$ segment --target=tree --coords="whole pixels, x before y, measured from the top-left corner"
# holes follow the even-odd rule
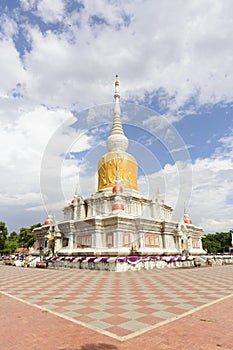
[[[40,223],[39,223],[32,225],[30,228],[31,231],[33,231],[34,228],[37,228],[42,226],[42,224]]]
[[[19,244],[18,239],[18,234],[15,232],[13,232],[6,238],[5,243],[4,253],[10,254],[14,253]]]
[[[0,222],[0,253],[4,251],[5,245],[5,241],[8,234],[8,231],[5,223],[4,222]]]
[[[229,248],[231,244],[231,235],[233,231],[233,230],[228,231],[230,232],[217,232],[214,234],[209,234],[204,237],[203,238],[203,246],[208,252],[209,253],[220,253],[229,252]]]
[[[20,231],[18,240],[20,248],[21,247],[28,248],[32,246],[34,244],[35,238],[34,240],[34,235],[30,229],[31,228],[21,228]]]
[[[221,252],[228,252],[229,250],[229,248],[231,244],[231,233],[233,232],[232,230],[228,232],[222,232],[218,233],[217,231],[216,236],[216,237],[220,243],[221,245]]]
[[[41,226],[41,224],[40,223],[32,225],[30,228],[21,228],[18,237],[18,242],[20,247],[29,248],[34,244],[35,240],[34,234],[33,233],[33,229]]]
[[[211,253],[216,253],[221,250],[221,246],[220,242],[216,239],[215,234],[209,234],[204,237],[203,238],[203,247],[208,253],[213,254]]]

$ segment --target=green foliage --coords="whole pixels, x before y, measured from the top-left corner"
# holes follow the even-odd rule
[[[8,232],[6,225],[4,222],[0,222],[0,252],[4,250],[5,246],[5,242],[6,238],[7,238]]]
[[[19,233],[18,238],[19,245],[20,247],[29,248],[34,244],[35,240],[35,239],[34,235],[32,231],[34,227],[33,226],[29,228],[21,228]]]
[[[40,223],[32,225],[30,228],[21,228],[19,233],[13,232],[9,235],[8,236],[8,231],[5,223],[4,222],[0,222],[0,254],[11,254],[15,252],[16,248],[20,247],[29,248],[34,244],[35,238],[33,233],[33,229],[41,226],[41,224]]]
[[[41,226],[41,224],[40,223],[32,225],[30,228],[22,228],[21,227],[20,232],[18,235],[18,239],[19,245],[20,247],[29,248],[34,244],[35,240],[34,234],[33,233],[33,229]]]
[[[4,253],[9,254],[10,254],[14,253],[16,249],[19,245],[18,238],[18,234],[15,232],[13,232],[6,238],[5,243]]]
[[[228,231],[230,232],[217,232],[214,234],[209,234],[204,237],[203,238],[203,248],[207,250],[208,253],[220,253],[229,252],[229,248],[231,245],[231,235],[233,231],[233,230]]]
[[[37,228],[42,226],[41,223],[38,223],[33,225],[30,227],[31,232],[32,231],[33,231],[34,228]]]

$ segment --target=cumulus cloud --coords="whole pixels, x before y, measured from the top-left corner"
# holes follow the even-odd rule
[[[42,18],[42,20],[46,23],[54,23],[61,21],[63,18],[65,5],[64,7],[64,1],[62,0],[57,0],[56,2],[50,3],[48,1],[44,0],[40,0],[37,7],[37,15]]]
[[[117,5],[107,1],[84,1],[81,11],[69,13],[69,19],[65,19],[67,15],[63,1],[58,1],[52,5],[45,1],[39,1],[37,7],[43,21],[63,21],[64,29],[57,32],[49,30],[45,31],[30,24],[24,24],[33,49],[25,57],[25,66],[31,77],[28,82],[28,94],[37,95],[41,101],[52,104],[63,103],[78,103],[82,105],[89,106],[94,103],[110,101],[109,88],[112,81],[113,72],[119,73],[124,79],[122,84],[124,96],[143,100],[146,92],[153,93],[162,87],[167,94],[167,104],[171,110],[176,111],[194,96],[197,104],[212,103],[232,100],[232,77],[231,73],[232,47],[229,43],[233,40],[232,22],[230,16],[232,9],[232,4],[229,0],[220,5],[218,1],[194,2],[186,2],[181,5],[179,1],[165,1],[156,5],[153,1],[121,2]],[[30,7],[28,2],[24,1],[24,6]],[[84,93],[88,89],[88,94]]]
[[[23,9],[27,11],[33,8],[34,8],[34,7],[36,4],[37,0],[20,0],[20,3]]]
[[[67,119],[71,117],[71,112],[63,110],[50,110],[45,107],[41,106],[31,111],[23,112],[19,118],[12,122],[9,119],[8,123],[1,123],[0,134],[0,151],[1,163],[0,167],[1,175],[1,187],[3,193],[1,203],[4,206],[4,200],[11,196],[13,205],[17,199],[17,194],[24,195],[24,202],[28,192],[28,203],[30,203],[30,193],[40,193],[39,179],[40,173],[40,166],[43,154],[48,143],[55,128]],[[63,142],[61,138],[60,144]]]
[[[18,9],[3,12],[0,39],[0,66],[1,84],[0,88],[1,118],[0,141],[1,169],[1,189],[0,203],[18,207],[39,209],[40,171],[47,144],[51,145],[50,159],[53,166],[59,165],[59,170],[66,154],[71,148],[70,139],[73,143],[73,153],[90,150],[101,142],[96,135],[84,133],[96,123],[110,122],[112,116],[108,105],[100,116],[94,110],[78,121],[77,131],[69,127],[74,121],[74,115],[82,109],[113,101],[113,80],[116,73],[120,74],[122,99],[143,103],[156,97],[158,106],[164,113],[164,120],[153,113],[138,113],[135,108],[133,116],[124,111],[123,120],[148,130],[164,143],[171,155],[174,163],[159,168],[159,161],[155,160],[158,172],[150,177],[153,184],[162,181],[162,192],[166,191],[166,198],[176,207],[180,192],[179,207],[190,189],[190,185],[186,186],[184,180],[190,165],[187,149],[190,145],[186,146],[171,124],[179,121],[184,114],[192,114],[203,105],[226,104],[233,101],[232,88],[233,27],[231,15],[233,10],[233,3],[229,0],[222,2],[215,0],[181,2],[180,0],[157,2],[152,1],[122,1],[115,2],[104,0],[96,1],[68,2],[60,0],[51,3],[45,0],[20,0]],[[200,224],[211,230],[218,226],[217,222],[230,222],[230,207],[225,203],[227,195],[232,191],[231,179],[232,159],[232,134],[226,134],[220,139],[221,145],[211,158],[193,160],[192,176],[193,192],[190,203],[194,218]],[[69,186],[74,184],[72,178],[82,165],[75,159],[71,159],[63,164],[64,192],[70,197]],[[46,171],[50,174],[48,185],[52,184],[53,167],[48,167]],[[62,133],[64,120],[69,120],[66,134]],[[140,177],[141,186],[148,185],[148,179]],[[59,142],[50,143],[54,135],[59,138]],[[98,152],[104,151],[99,145]],[[147,167],[142,161],[141,168]],[[211,222],[208,216],[214,217]]]
[[[148,189],[153,190],[158,189],[160,194],[160,198],[166,201],[165,203],[171,205],[174,209],[173,220],[182,220],[185,207],[188,210],[190,217],[195,225],[203,227],[206,233],[232,229],[232,203],[227,201],[229,194],[233,194],[233,181],[232,176],[233,162],[231,158],[224,159],[218,158],[206,158],[204,159],[197,159],[190,169],[190,164],[183,163],[181,164],[178,162],[173,165],[167,165],[159,171],[146,177],[142,176],[139,180],[140,191],[148,196]],[[192,174],[192,179],[189,178],[191,170]]]
[[[10,39],[3,38],[0,42],[0,71],[2,83],[0,89],[0,93],[7,96],[11,97],[13,91],[19,83],[24,84],[27,78],[27,73],[23,67],[23,65],[20,59],[19,54],[14,45],[13,41],[9,38]]]
[[[233,178],[232,176],[233,162],[231,154],[222,150],[221,154],[217,151],[210,158],[198,159],[191,165],[192,177],[191,183],[186,176],[190,170],[190,164],[183,163],[178,169],[178,163],[172,165],[168,165],[161,171],[152,176],[157,184],[165,183],[166,187],[162,187],[162,193],[166,193],[166,202],[175,208],[174,219],[181,219],[184,208],[185,206],[188,210],[193,223],[204,228],[206,232],[215,232],[219,230],[227,230],[232,228],[232,203],[228,200],[229,196],[233,194]]]
[[[229,156],[233,156],[233,128],[230,133],[221,138],[220,138],[219,142],[221,142],[222,146],[216,150],[216,153],[221,154],[223,149],[227,150]]]

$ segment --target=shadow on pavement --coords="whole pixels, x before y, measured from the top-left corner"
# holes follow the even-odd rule
[[[79,349],[82,350],[115,350],[119,349],[115,346],[110,344],[98,343],[100,344],[88,344],[84,345]]]
[[[83,345],[80,349],[74,348],[64,348],[60,350],[118,350],[118,347],[115,346],[110,344],[98,343],[100,344],[87,344]]]

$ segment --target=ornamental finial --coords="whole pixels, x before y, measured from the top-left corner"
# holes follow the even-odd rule
[[[116,74],[115,86],[119,86],[118,74]]]

